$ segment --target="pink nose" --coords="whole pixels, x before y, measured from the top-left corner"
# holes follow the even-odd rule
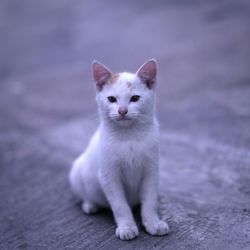
[[[118,109],[118,113],[123,117],[128,113],[128,109],[125,107],[121,107]]]

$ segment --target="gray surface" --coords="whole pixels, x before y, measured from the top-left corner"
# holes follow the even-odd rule
[[[250,51],[249,47],[250,1],[211,1],[201,4],[197,1],[126,1],[70,1],[13,1],[3,0],[0,4],[0,29],[1,35],[0,58],[0,198],[0,249],[174,249],[250,249],[250,72]],[[159,63],[158,114],[161,126],[161,182],[160,215],[170,223],[171,234],[164,237],[151,237],[140,228],[140,237],[130,242],[122,242],[114,237],[115,227],[111,213],[107,211],[94,216],[83,215],[78,202],[70,191],[67,179],[70,163],[85,147],[98,122],[90,71],[90,63],[94,58],[103,62],[116,71],[128,70],[135,71],[143,61],[154,56]],[[136,220],[140,223],[139,214],[136,210]]]

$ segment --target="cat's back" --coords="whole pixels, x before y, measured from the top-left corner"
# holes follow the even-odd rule
[[[74,161],[73,165],[79,167],[79,168],[83,168],[84,165],[85,167],[86,169],[87,167],[88,166],[95,166],[97,165],[96,162],[98,155],[99,147],[100,135],[100,131],[101,130],[97,129],[91,138],[87,147],[85,151]]]

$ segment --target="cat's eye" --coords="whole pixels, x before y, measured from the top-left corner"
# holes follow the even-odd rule
[[[117,102],[117,99],[113,96],[108,96],[107,99],[110,100],[108,101],[112,103]]]
[[[137,102],[140,98],[140,96],[139,95],[135,95],[131,97],[130,101],[133,102]]]

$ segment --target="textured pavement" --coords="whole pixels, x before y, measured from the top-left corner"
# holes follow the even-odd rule
[[[32,1],[2,0],[0,6],[0,127],[0,249],[196,249],[227,250],[250,249],[250,54],[250,1],[210,1],[202,4],[198,1],[88,1]],[[140,225],[140,237],[127,243],[114,238],[115,225],[111,214],[108,210],[93,216],[86,216],[81,212],[79,203],[70,190],[67,178],[71,162],[84,148],[98,123],[90,66],[93,59],[101,61],[115,71],[135,71],[146,60],[153,57],[157,59],[159,68],[157,95],[157,113],[161,127],[160,205],[159,210],[161,216],[169,222],[171,233],[166,237],[153,237],[145,233]],[[139,211],[135,211],[137,221],[141,225]]]

